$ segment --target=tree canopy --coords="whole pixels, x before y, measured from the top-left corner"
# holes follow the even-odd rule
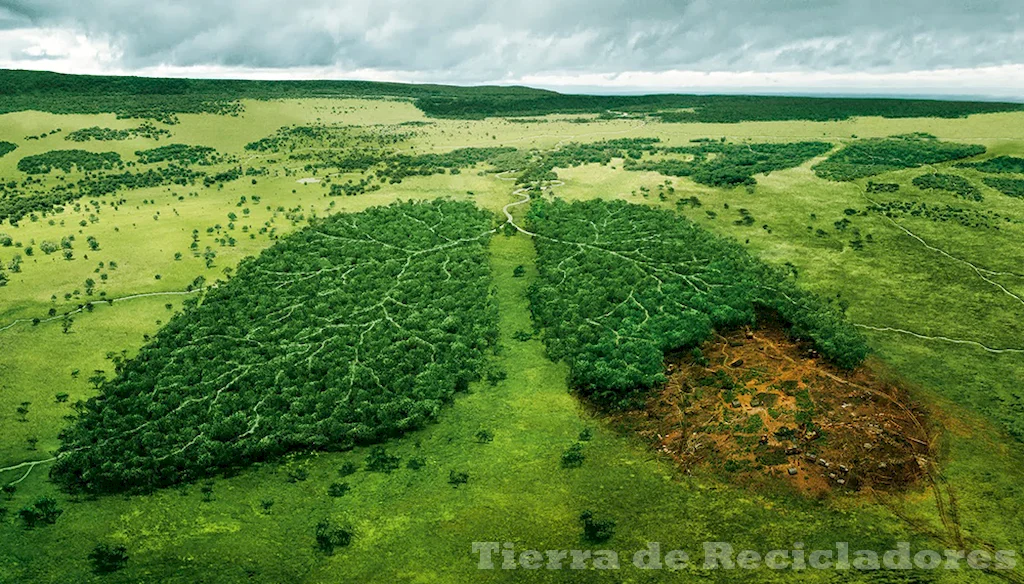
[[[663,358],[666,351],[697,346],[716,329],[755,323],[758,308],[775,310],[790,324],[793,336],[813,340],[822,353],[842,367],[856,367],[868,353],[865,341],[834,306],[801,290],[780,272],[759,261],[734,242],[715,235],[673,213],[639,205],[598,200],[569,203],[535,201],[528,216],[530,230],[536,232],[539,278],[529,291],[531,309],[550,356],[570,363],[570,384],[599,403],[618,406],[630,402],[637,392],[663,384]]]
[[[75,421],[66,431],[51,477],[68,490],[95,492],[149,489],[189,480],[298,449],[340,449],[381,440],[417,427],[435,417],[444,403],[479,375],[487,349],[497,340],[497,326],[486,253],[493,217],[467,203],[437,201],[430,203],[398,203],[355,214],[336,214],[284,239],[255,258],[242,261],[233,280],[210,290],[203,302],[174,317],[132,361],[115,361],[115,376],[101,386],[99,395],[77,405]]]

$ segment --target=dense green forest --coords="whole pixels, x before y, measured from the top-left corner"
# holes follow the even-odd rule
[[[873,203],[867,206],[866,211],[872,213],[877,213],[890,218],[913,217],[918,217],[938,222],[955,222],[965,227],[1000,230],[1002,225],[1013,224],[1019,224],[1023,222],[1013,217],[992,211],[961,207],[952,205],[910,201],[887,201]]]
[[[524,184],[556,179],[555,168],[569,168],[585,164],[607,164],[616,158],[625,159],[623,169],[637,171],[654,171],[670,176],[686,176],[701,184],[719,187],[731,187],[756,184],[753,175],[794,167],[831,150],[832,146],[824,142],[777,143],[727,143],[720,140],[700,139],[688,146],[664,146],[657,137],[618,138],[617,139],[587,143],[569,143],[552,150],[536,155],[521,153],[518,161],[500,164],[498,156],[491,160],[504,170],[519,170],[518,182]],[[643,160],[652,155],[665,155],[651,160]]]
[[[966,179],[961,176],[943,173],[929,173],[917,177],[912,181],[913,185],[922,190],[936,190],[949,192],[961,198],[976,201],[983,201],[983,196],[979,189]]]
[[[0,141],[0,158],[11,152],[17,149],[17,145],[11,142],[4,141]]]
[[[466,87],[355,81],[271,81],[167,79],[132,77],[73,76],[44,72],[4,70],[0,72],[0,113],[38,109],[54,113],[113,113],[121,117],[149,118],[175,124],[177,113],[237,114],[241,107],[236,100],[321,97],[410,98],[428,116],[467,119],[589,113],[620,115],[612,112],[654,114],[664,122],[731,122],[765,120],[843,120],[854,116],[913,117],[962,117],[973,114],[1021,110],[1022,105],[1013,103],[853,98],[836,98],[670,95],[612,96],[571,95],[523,87]]]
[[[664,158],[659,160],[641,162],[628,159],[623,167],[628,170],[642,170],[659,172],[669,176],[689,176],[697,183],[718,187],[731,187],[757,184],[753,175],[796,167],[831,150],[833,145],[825,142],[770,143],[726,143],[719,141],[705,140],[690,146],[662,148],[655,151],[671,154],[688,156],[688,158]]]
[[[850,181],[891,171],[951,161],[979,155],[985,152],[985,146],[943,142],[933,136],[922,132],[885,138],[875,138],[858,140],[848,144],[821,163],[814,167],[816,174],[823,178],[836,181]]]
[[[535,201],[528,216],[529,229],[536,233],[539,278],[529,291],[531,310],[551,358],[569,362],[571,386],[600,404],[629,405],[638,392],[664,382],[663,361],[666,351],[694,347],[709,337],[713,330],[755,323],[758,308],[774,309],[790,324],[793,336],[813,340],[822,353],[843,367],[855,367],[867,354],[866,342],[832,305],[798,289],[791,279],[748,254],[740,245],[703,229],[677,214],[644,206],[598,200],[570,203]]]
[[[1024,158],[1008,156],[1001,156],[977,162],[969,163],[959,163],[957,167],[973,168],[979,171],[987,173],[1011,173],[1024,174]]]
[[[174,162],[187,165],[208,165],[223,162],[223,157],[218,156],[214,148],[203,146],[180,144],[171,144],[169,145],[135,152],[141,164],[152,164],[164,162]]]
[[[999,191],[1005,195],[1017,198],[1024,198],[1024,179],[1008,178],[986,177],[984,181],[985,184]]]
[[[492,300],[486,246],[492,231],[492,216],[466,203],[436,201],[432,203],[397,203],[356,214],[336,214],[284,239],[257,257],[242,261],[233,279],[209,290],[202,304],[188,303],[133,360],[113,357],[114,375],[109,381],[97,380],[100,395],[76,405],[76,418],[67,430],[51,477],[68,490],[94,492],[146,490],[209,475],[298,449],[343,449],[406,432],[434,418],[443,404],[485,370],[485,352],[497,339],[497,312]]]
[[[982,102],[945,102],[926,100],[907,100],[860,98],[826,98],[755,96],[707,96],[683,95],[611,96],[570,95],[548,93],[537,95],[471,95],[424,97],[417,100],[417,104],[428,116],[477,119],[491,117],[618,112],[630,114],[649,113],[666,122],[732,123],[746,121],[801,120],[828,121],[844,120],[854,116],[879,116],[891,118],[922,117],[962,117],[972,114],[1020,110],[1021,104]]]
[[[95,126],[74,131],[65,136],[65,140],[80,142],[84,142],[92,140],[101,141],[120,141],[135,138],[146,138],[158,140],[162,137],[171,135],[168,130],[156,127],[152,122],[144,122],[135,128],[123,129],[114,129]]]
[[[120,155],[115,152],[96,153],[78,149],[71,149],[67,150],[55,150],[35,155],[27,156],[18,161],[17,170],[30,174],[46,174],[55,168],[69,173],[74,169],[81,171],[110,170],[123,164]]]

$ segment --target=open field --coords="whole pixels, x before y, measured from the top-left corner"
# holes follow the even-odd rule
[[[92,177],[78,170],[28,176],[17,167],[23,157],[72,148],[137,160],[136,151],[177,143],[212,147],[233,161],[184,169],[211,174],[242,167],[243,175],[211,184],[168,184],[71,199],[58,211],[36,211],[0,225],[11,244],[0,248],[6,284],[0,287],[0,483],[16,486],[0,503],[0,582],[314,582],[625,581],[781,581],[779,573],[690,570],[684,575],[667,571],[477,571],[472,541],[509,541],[524,549],[569,549],[581,546],[580,512],[616,521],[609,547],[627,554],[654,540],[695,553],[706,540],[767,550],[801,541],[811,550],[846,540],[854,548],[886,550],[900,540],[927,546],[1022,550],[1024,509],[1020,502],[1024,463],[1024,342],[1019,333],[1024,311],[1024,199],[1007,196],[983,182],[988,173],[947,161],[837,183],[818,177],[812,169],[829,155],[755,177],[755,186],[730,188],[707,186],[687,177],[626,170],[623,157],[560,168],[531,197],[620,200],[675,212],[716,234],[730,238],[772,266],[790,271],[801,289],[832,300],[865,335],[880,369],[902,382],[929,424],[931,473],[901,491],[831,489],[813,497],[785,482],[741,480],[718,467],[682,467],[569,392],[567,363],[549,360],[531,317],[526,288],[537,279],[535,246],[527,234],[492,234],[487,248],[499,317],[499,346],[487,359],[508,377],[475,381],[429,424],[384,443],[401,464],[394,472],[338,473],[346,462],[362,467],[371,449],[361,446],[342,452],[299,452],[195,482],[139,495],[68,495],[48,480],[49,461],[57,452],[75,402],[97,395],[96,383],[115,377],[115,357],[135,355],[187,302],[234,275],[238,264],[319,218],[412,199],[470,201],[503,223],[502,208],[521,199],[514,166],[499,155],[450,171],[404,177],[353,196],[331,195],[331,187],[381,171],[317,167],[331,147],[304,141],[275,153],[244,148],[288,126],[327,126],[367,132],[347,139],[369,151],[379,135],[398,136],[387,148],[410,156],[472,148],[512,147],[539,157],[567,146],[627,138],[658,138],[665,151],[643,157],[674,157],[669,150],[705,137],[730,143],[824,141],[838,149],[860,140],[923,132],[947,142],[985,146],[986,153],[966,160],[1024,155],[1024,112],[987,113],[952,119],[856,117],[840,121],[661,122],[656,115],[598,119],[590,114],[560,113],[528,119],[456,119],[428,117],[407,99],[305,98],[243,101],[237,116],[179,112],[177,124],[155,123],[171,135],[73,143],[64,136],[85,128],[137,129],[141,121],[107,114],[57,114],[28,111],[0,114],[0,139],[18,147],[0,158],[0,179],[30,183],[33,192]],[[955,173],[976,186],[983,200],[966,200],[952,192],[914,187],[914,178],[931,173]],[[93,575],[87,556],[99,542],[126,546],[130,559],[122,572]],[[43,496],[54,496],[63,512],[55,524],[26,530],[17,513]],[[327,556],[316,549],[315,526],[323,519],[352,528],[352,543]],[[921,576],[925,582],[1022,581],[1019,570],[987,573],[938,571]],[[803,573],[808,581],[874,581],[871,574]],[[564,468],[559,459],[577,441],[585,458],[579,468]],[[867,192],[868,181],[899,185],[891,192]],[[530,205],[509,208],[520,226]],[[342,497],[327,495],[335,482],[349,485]]]

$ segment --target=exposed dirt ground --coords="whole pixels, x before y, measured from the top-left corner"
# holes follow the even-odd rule
[[[627,422],[658,449],[675,458],[685,470],[698,465],[710,465],[735,475],[776,477],[789,482],[800,490],[814,495],[835,489],[859,490],[868,487],[881,491],[899,489],[925,476],[930,442],[921,411],[914,409],[904,389],[863,367],[851,372],[831,367],[809,347],[789,340],[780,324],[768,317],[759,328],[734,331],[705,343],[701,350],[668,357],[666,365],[669,380],[664,389],[649,400],[644,410],[627,414]]]

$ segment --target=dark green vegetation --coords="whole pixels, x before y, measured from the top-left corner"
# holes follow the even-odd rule
[[[89,555],[89,560],[95,574],[109,574],[123,569],[128,563],[128,557],[127,548],[122,545],[111,545],[106,543],[97,545]]]
[[[95,153],[78,149],[71,149],[67,150],[55,150],[35,155],[27,156],[18,161],[17,170],[30,174],[46,174],[55,168],[69,173],[74,169],[81,171],[109,170],[121,165],[122,161],[120,155],[114,152]]]
[[[657,152],[687,156],[688,158],[670,158],[647,162],[627,160],[624,167],[628,170],[641,170],[654,171],[671,176],[686,176],[701,184],[718,187],[729,187],[757,184],[753,175],[796,167],[831,150],[833,145],[823,142],[769,143],[742,144],[705,140],[692,146],[661,148]]]
[[[871,194],[878,193],[891,193],[898,192],[900,188],[900,185],[895,183],[877,183],[869,180],[866,187],[866,192]]]
[[[985,173],[1013,173],[1024,174],[1024,158],[1008,156],[1000,156],[994,158],[972,163],[960,163],[956,166],[966,168],[972,168]]]
[[[181,144],[171,144],[169,145],[135,152],[141,164],[152,164],[164,162],[174,162],[187,165],[208,165],[224,161],[218,156],[215,149],[210,147]]]
[[[978,188],[969,181],[961,176],[941,173],[931,173],[916,177],[912,182],[915,187],[924,190],[936,190],[950,192],[960,198],[975,201],[982,201],[984,198]]]
[[[17,145],[11,142],[4,141],[0,141],[0,158],[11,152],[17,149]]]
[[[988,102],[949,102],[920,100],[676,95],[620,96],[565,95],[550,91],[520,87],[464,87],[349,81],[263,81],[172,79],[128,77],[74,76],[42,72],[0,70],[0,113],[34,110],[56,113],[115,113],[120,117],[149,118],[175,124],[177,113],[237,114],[242,107],[236,100],[322,97],[411,98],[429,117],[474,119],[493,117],[588,113],[618,116],[621,112],[631,114],[653,114],[665,122],[731,122],[769,120],[841,120],[856,116],[959,118],[973,114],[1021,110],[1021,104]]]
[[[828,180],[841,181],[850,181],[891,171],[945,162],[979,155],[985,152],[984,146],[943,142],[928,134],[916,133],[885,138],[864,139],[851,142],[814,168],[817,175]]]
[[[855,116],[880,116],[894,118],[917,117],[962,117],[976,113],[1019,110],[1019,104],[978,103],[917,100],[732,96],[653,95],[643,96],[605,96],[567,95],[550,92],[508,94],[492,93],[483,95],[468,93],[462,95],[418,98],[417,104],[428,116],[475,119],[500,116],[534,116],[554,114],[603,113],[614,116],[619,112],[634,114],[654,114],[663,122],[694,122],[727,123],[747,121],[796,120],[828,121],[843,120]]]
[[[463,168],[471,167],[484,162],[491,162],[503,156],[516,152],[516,148],[506,147],[496,147],[492,148],[462,148],[439,154],[430,153],[415,155],[394,155],[382,161],[384,165],[377,173],[379,177],[386,178],[392,182],[399,182],[404,178],[411,176],[425,176],[444,173],[457,174]]]
[[[999,230],[1001,225],[1022,223],[1019,219],[991,211],[960,207],[946,204],[930,204],[926,202],[902,201],[875,202],[867,206],[867,212],[878,213],[890,218],[909,217],[919,217],[938,222],[953,221],[965,227],[976,228],[989,228]]]
[[[486,349],[496,340],[496,314],[491,299],[485,247],[490,236],[491,216],[467,204],[440,201],[427,204],[398,203],[351,215],[335,215],[293,235],[253,259],[243,260],[232,280],[209,291],[204,301],[172,319],[133,361],[116,360],[115,378],[101,384],[100,395],[79,406],[74,424],[67,430],[51,477],[68,490],[95,492],[144,490],[201,477],[299,449],[343,449],[406,432],[434,418],[444,403],[480,374]]]
[[[585,164],[607,164],[618,157],[625,160],[623,168],[636,171],[654,171],[670,176],[686,176],[701,184],[718,187],[731,187],[757,184],[752,175],[795,167],[832,149],[832,145],[824,142],[774,143],[739,144],[707,139],[695,140],[692,146],[663,146],[657,137],[641,137],[616,139],[590,143],[568,143],[550,151],[535,155],[520,153],[518,161],[508,157],[502,170],[519,170],[518,183],[525,184],[557,179],[556,168],[569,168]],[[655,160],[646,161],[641,159],[657,155],[663,156]],[[497,157],[490,162],[501,160]]]
[[[797,288],[792,280],[746,253],[738,244],[715,235],[672,213],[620,202],[593,201],[571,203],[535,201],[528,217],[530,229],[536,232],[539,280],[530,290],[531,312],[543,331],[543,340],[552,359],[565,359],[570,365],[570,384],[595,401],[607,405],[627,405],[639,391],[664,383],[663,362],[665,352],[698,345],[718,329],[755,323],[757,309],[773,309],[792,325],[791,335],[813,340],[821,352],[841,366],[854,368],[867,355],[866,343],[836,308]]]
[[[114,129],[95,126],[74,131],[65,136],[65,140],[80,142],[84,142],[92,140],[101,141],[120,141],[135,138],[147,138],[157,140],[161,137],[171,135],[168,130],[156,127],[153,123],[147,121],[140,124],[137,128],[123,129]]]
[[[55,211],[63,204],[83,196],[97,197],[123,190],[148,188],[167,185],[194,185],[200,182],[207,187],[238,179],[244,174],[239,166],[220,171],[197,170],[190,167],[233,164],[237,161],[233,157],[220,154],[210,147],[178,144],[171,145],[134,152],[141,163],[148,165],[165,164],[141,171],[124,170],[125,166],[135,166],[132,162],[124,163],[120,155],[114,152],[95,153],[77,149],[52,151],[26,157],[18,161],[18,169],[30,175],[48,174],[55,168],[67,172],[78,170],[86,174],[75,182],[61,180],[47,188],[41,181],[32,179],[23,182],[9,181],[0,183],[0,220],[18,221],[30,213]]]
[[[1006,178],[986,177],[983,181],[986,185],[999,191],[1005,195],[1017,198],[1024,198],[1024,179],[1010,178]]]
[[[284,127],[272,135],[245,145],[246,150],[269,154],[286,154],[290,161],[305,162],[304,171],[314,173],[325,170],[341,173],[374,171],[375,175],[361,179],[359,183],[331,185],[331,195],[356,195],[380,187],[370,184],[374,177],[381,183],[397,184],[407,177],[440,174],[459,174],[461,170],[483,163],[493,163],[507,159],[518,151],[511,147],[480,147],[460,148],[441,153],[404,154],[395,145],[414,136],[412,131],[388,131],[360,130],[336,126],[313,125]]]

